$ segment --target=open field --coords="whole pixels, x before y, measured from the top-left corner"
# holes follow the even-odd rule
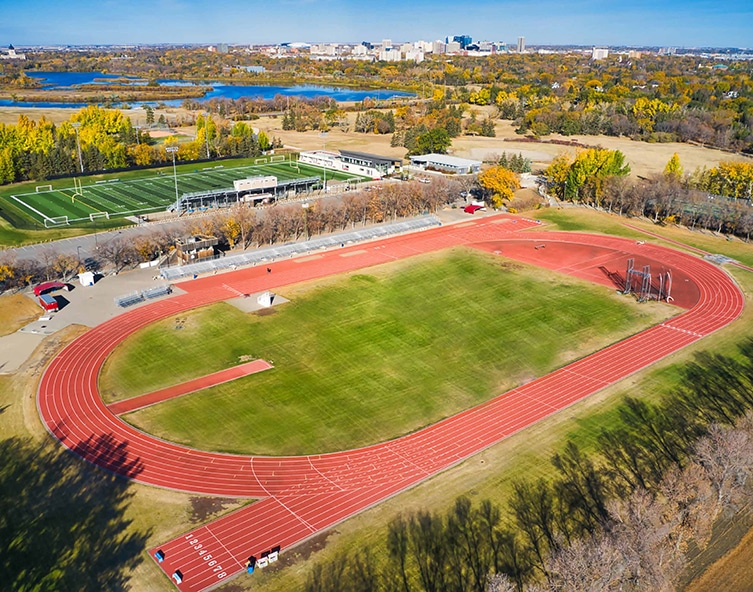
[[[65,217],[65,223],[90,222],[95,217],[108,219],[163,211],[177,200],[174,175],[160,174],[140,179],[123,179],[112,177],[94,181],[85,180],[78,189],[74,186],[54,187],[47,185],[37,186],[34,192],[16,193],[4,197],[4,207],[15,207],[42,226],[59,225],[61,217]],[[230,168],[223,165],[207,166],[177,175],[177,194],[182,195],[189,193],[232,188],[234,180],[255,176],[274,175],[280,182],[307,177],[323,177],[323,169],[298,163],[281,162]],[[353,175],[331,171],[328,176],[334,180],[352,179]],[[208,199],[207,209],[212,206]]]
[[[650,143],[635,141],[625,137],[599,136],[575,136],[571,137],[555,135],[542,137],[542,143],[522,142],[522,136],[515,133],[512,122],[498,119],[495,123],[496,137],[462,136],[453,139],[451,153],[456,156],[481,160],[491,154],[522,154],[533,161],[535,168],[545,168],[555,156],[565,150],[576,150],[564,146],[546,143],[550,140],[578,141],[582,144],[620,150],[624,153],[633,175],[647,176],[661,173],[669,159],[677,152],[686,172],[690,173],[700,167],[712,167],[724,160],[745,160],[753,163],[753,158],[731,154],[719,150],[681,143]],[[368,152],[395,157],[405,158],[405,148],[390,146],[391,135],[364,134],[333,128],[326,138],[327,147],[333,149],[344,149]],[[255,128],[263,129],[268,135],[280,138],[285,145],[301,149],[322,149],[322,139],[316,131],[299,132],[282,130],[282,118],[263,117],[253,122]],[[474,108],[481,113],[487,112],[489,108]],[[356,114],[349,114],[354,122]]]
[[[33,320],[40,316],[43,312],[40,306],[36,304],[32,299],[22,294],[7,294],[0,297],[0,336],[7,335],[16,331]]]
[[[281,294],[294,300],[269,316],[246,315],[225,303],[182,315],[180,324],[169,318],[132,336],[118,348],[100,377],[103,390],[119,399],[187,380],[237,363],[243,355],[274,361],[275,369],[131,413],[124,418],[145,431],[201,449],[291,455],[354,448],[409,433],[476,404],[678,312],[670,306],[642,307],[605,289],[542,270],[501,262],[495,257],[474,252],[454,251],[370,269],[366,273],[337,278],[328,286],[295,296],[286,289]],[[170,377],[158,369],[171,367]]]

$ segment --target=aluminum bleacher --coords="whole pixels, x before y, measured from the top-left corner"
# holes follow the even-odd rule
[[[393,223],[377,225],[371,227],[314,238],[304,241],[259,249],[245,253],[176,267],[164,268],[160,270],[160,275],[169,281],[201,274],[262,263],[312,252],[323,249],[381,238],[431,228],[442,224],[435,215],[429,215]]]
[[[155,298],[172,293],[172,287],[169,285],[161,285],[138,292],[134,292],[126,295],[114,298],[115,304],[123,308],[143,302],[146,300]]]

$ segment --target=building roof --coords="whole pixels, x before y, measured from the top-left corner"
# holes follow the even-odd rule
[[[481,166],[482,162],[480,161],[466,159],[448,155],[431,153],[431,154],[412,156],[410,158],[412,162],[433,163],[453,167],[458,167]]]
[[[382,163],[387,164],[398,163],[402,164],[402,159],[362,152],[345,150],[340,149],[339,152],[343,157],[352,158],[357,158],[365,160],[369,160],[376,163]]]

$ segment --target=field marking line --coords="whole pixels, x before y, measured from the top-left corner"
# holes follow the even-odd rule
[[[24,206],[28,208],[43,218],[51,222],[52,222],[52,218],[49,217],[44,214],[18,198],[14,195],[11,195],[11,198],[15,200]]]
[[[275,495],[271,494],[258,477],[256,473],[253,461],[255,457],[251,457],[249,463],[251,467],[252,473],[256,481],[269,498],[280,504],[283,508],[310,530],[313,533],[317,532],[317,529],[302,517],[300,516],[284,503]]]
[[[311,468],[324,479],[336,487],[342,492],[347,491],[341,486],[333,481],[319,470],[318,468],[314,466],[311,456],[308,456],[307,459]]]

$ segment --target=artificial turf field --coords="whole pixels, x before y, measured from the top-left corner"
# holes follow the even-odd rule
[[[122,343],[102,370],[101,389],[107,401],[133,396],[237,364],[243,355],[273,361],[275,369],[130,413],[124,418],[147,432],[200,449],[261,454],[304,454],[346,449],[393,438],[439,420],[670,316],[675,310],[665,306],[642,307],[605,289],[565,276],[506,262],[498,257],[468,249],[453,249],[338,277],[316,286],[292,287],[279,293],[293,299],[268,316],[246,315],[229,304],[213,305],[145,328]]]
[[[116,176],[95,180],[82,179],[81,191],[74,187],[74,181],[70,179],[70,186],[10,195],[2,198],[9,205],[42,227],[63,223],[59,219],[65,216],[68,223],[89,222],[92,214],[96,216],[121,217],[146,214],[164,210],[176,200],[175,179],[173,174],[164,173],[143,178],[121,180]],[[232,188],[234,180],[255,176],[274,175],[281,181],[325,175],[322,168],[290,161],[235,167],[225,167],[221,165],[212,165],[177,173],[178,194]],[[366,179],[349,174],[327,170],[327,178],[333,180]]]

